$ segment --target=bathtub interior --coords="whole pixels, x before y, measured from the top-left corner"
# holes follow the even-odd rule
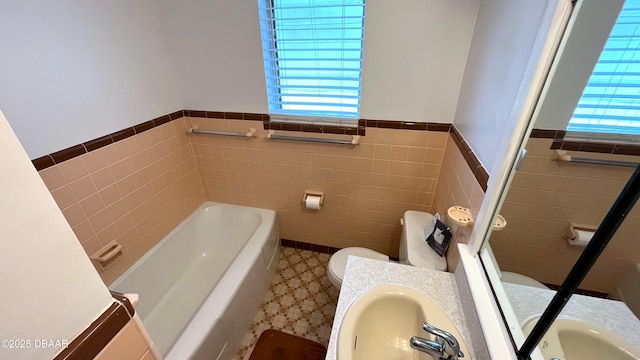
[[[238,207],[226,206],[210,206],[196,211],[134,265],[110,287],[114,290],[123,293],[138,293],[141,298],[136,309],[156,346],[162,354],[166,354],[235,259],[237,255],[254,233],[262,221],[259,213]]]

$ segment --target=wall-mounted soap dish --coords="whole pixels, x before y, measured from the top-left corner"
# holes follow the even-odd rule
[[[473,225],[473,219],[468,209],[460,206],[454,206],[449,208],[447,214],[449,220],[460,226],[464,226]]]
[[[469,209],[459,206],[453,206],[448,209],[447,214],[449,220],[456,224],[460,226],[464,226],[473,225],[474,220]],[[502,216],[498,215],[495,223],[493,227],[493,231],[501,231],[506,227],[507,223],[506,219]]]
[[[123,246],[114,240],[106,245],[90,257],[103,271],[119,261],[123,254],[122,251]]]
[[[495,223],[493,227],[493,231],[500,231],[504,229],[506,227],[507,223],[506,219],[503,216],[499,215],[496,218]]]

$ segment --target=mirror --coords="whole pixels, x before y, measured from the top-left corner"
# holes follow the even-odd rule
[[[482,260],[516,347],[520,347],[525,339],[519,328],[533,315],[540,315],[552,298],[554,289],[562,283],[584,248],[579,241],[568,241],[573,236],[570,228],[587,231],[595,231],[634,171],[633,167],[570,162],[562,155],[608,161],[640,162],[640,146],[627,144],[616,139],[601,143],[588,142],[570,137],[565,131],[616,19],[624,1],[604,2],[585,0],[578,3],[531,122],[533,130],[523,146],[527,150],[518,169],[512,174],[510,184],[502,196],[501,206],[497,212],[507,220],[506,229],[488,234],[481,252]],[[575,295],[565,309],[567,316],[577,316],[574,307],[598,307],[589,311],[604,313],[603,309],[618,309],[632,319],[624,324],[626,331],[617,331],[615,321],[601,320],[607,330],[616,332],[640,348],[640,322],[622,303],[604,303],[599,299],[614,295],[618,283],[640,263],[640,246],[636,239],[640,238],[640,207],[635,207],[579,287],[588,299]],[[557,150],[567,150],[566,154],[560,153],[559,160],[552,160]],[[588,238],[588,234],[580,233],[579,240]]]

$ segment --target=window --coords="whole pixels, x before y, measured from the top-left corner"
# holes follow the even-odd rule
[[[260,5],[260,18],[264,61],[270,114],[273,121],[315,122],[327,124],[348,125],[357,124],[359,113],[364,22],[364,0],[258,0]]]
[[[575,109],[567,130],[576,132],[634,135],[640,135],[640,0],[627,0],[609,37],[591,76]],[[638,138],[634,137],[626,137],[635,143]],[[607,134],[598,138],[607,138]]]

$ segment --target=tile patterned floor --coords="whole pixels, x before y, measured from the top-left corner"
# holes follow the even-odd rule
[[[338,297],[339,291],[332,286],[327,277],[327,265],[331,255],[305,250],[300,250],[287,247],[283,247],[279,264],[273,280],[265,298],[236,355],[235,359],[248,359],[255,344],[262,331],[269,329],[274,329],[315,341],[327,346],[329,339]]]

